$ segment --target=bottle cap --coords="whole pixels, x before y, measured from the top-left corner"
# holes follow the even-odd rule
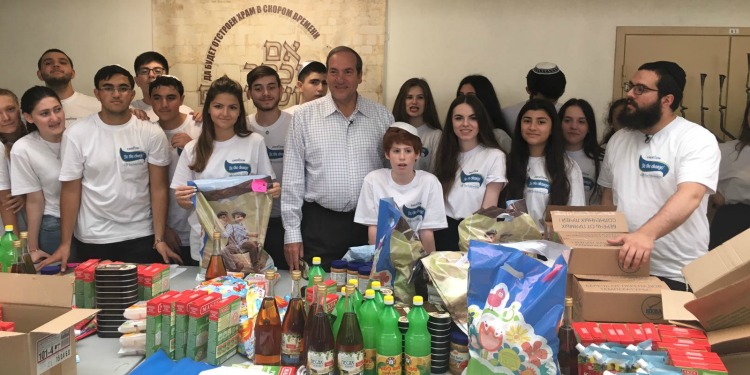
[[[384,296],[384,303],[387,305],[393,305],[394,303],[394,299],[392,295],[388,295]]]
[[[215,233],[214,231],[212,237],[214,240],[222,238],[221,237],[221,233],[217,231]]]
[[[347,267],[348,262],[344,260],[333,260],[331,264],[331,268],[340,269],[346,269]]]
[[[358,274],[361,276],[369,276],[371,273],[371,266],[366,266],[366,265],[358,268]]]
[[[12,241],[12,246],[15,248],[20,248],[21,246],[21,242],[18,240],[14,240],[16,241]]]
[[[315,285],[319,284],[323,282],[323,277],[320,275],[315,275],[313,278],[313,285]]]
[[[373,299],[375,294],[375,291],[372,289],[366,289],[364,297],[367,299]]]
[[[341,293],[342,295],[346,295],[346,292],[347,286],[342,286],[341,289]]]
[[[291,272],[292,281],[293,280],[300,280],[301,278],[301,271],[299,270],[295,270]]]
[[[468,345],[468,336],[461,331],[459,330],[455,330],[455,329],[451,331],[451,342],[455,343],[459,345]]]
[[[413,305],[416,306],[422,306],[423,304],[423,297],[418,295],[417,295],[413,297]]]
[[[28,232],[26,231],[22,231],[21,233],[20,231],[19,237],[22,239],[28,239]]]
[[[358,283],[359,283],[358,279],[354,278],[356,279],[350,279],[348,282],[349,285],[354,285],[352,286],[358,287]]]
[[[322,293],[326,295],[327,295],[327,286],[323,284],[318,284],[317,286],[317,290],[319,294]]]
[[[268,280],[273,280],[276,278],[276,274],[275,271],[271,270],[265,272],[265,278]]]
[[[381,282],[379,281],[374,281],[371,283],[373,291],[374,290],[377,291],[381,289]]]
[[[319,257],[313,257],[312,262],[313,265],[320,265],[321,263],[321,258]]]
[[[565,300],[565,306],[573,306],[573,298],[571,297],[566,297]]]
[[[345,291],[346,295],[349,295],[354,294],[356,287],[353,285],[348,285],[345,287]]]
[[[359,267],[363,266],[364,265],[360,262],[349,262],[347,265],[347,270],[353,272],[358,272]]]
[[[5,231],[8,232],[12,232],[14,228],[13,225],[5,225]]]

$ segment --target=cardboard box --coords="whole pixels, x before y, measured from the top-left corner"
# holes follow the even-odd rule
[[[737,353],[728,355],[722,355],[721,359],[727,370],[729,375],[744,375],[750,367],[750,352],[745,352],[741,353]]]
[[[197,361],[201,361],[206,358],[207,352],[209,317],[210,308],[216,302],[221,301],[221,297],[216,292],[191,302],[188,307],[188,333],[186,337],[186,356]]]
[[[176,326],[175,321],[175,313],[176,311],[175,306],[178,301],[187,295],[192,293],[189,291],[185,291],[176,294],[160,302],[161,318],[161,342],[160,346],[169,358],[174,359],[175,347],[175,330]]]
[[[154,298],[153,298],[147,302],[147,322],[146,355],[147,357],[155,353],[159,348],[161,344],[161,325],[162,321],[161,308],[161,302],[179,293],[175,291],[171,291]]]
[[[209,320],[207,351],[207,363],[215,365],[220,364],[237,352],[239,324],[241,302],[239,297],[235,296],[231,296],[214,304],[210,307]]]
[[[186,351],[188,324],[188,307],[192,301],[202,297],[208,295],[206,291],[194,291],[196,292],[186,293],[175,305],[175,336],[174,334],[175,340],[174,359],[178,360],[185,357]],[[220,298],[220,294],[216,293],[212,293],[216,296]]]
[[[692,262],[683,268],[683,275],[694,292],[667,291],[663,292],[665,318],[676,323],[705,329],[712,351],[722,354],[747,352],[750,345],[750,297],[750,241],[750,230],[747,230]]]
[[[646,323],[663,322],[661,293],[663,289],[668,289],[667,285],[656,277],[633,277],[590,275],[574,275],[572,289],[574,297],[573,320],[580,321]]]
[[[3,307],[4,320],[15,322],[15,332],[0,332],[0,372],[4,374],[23,375],[69,375],[76,374],[76,355],[74,325],[95,314],[99,310],[89,309],[70,309],[74,290],[74,275],[50,276],[0,273],[0,285],[13,286],[0,288],[0,303]]]
[[[75,292],[75,307],[84,307],[84,270],[98,263],[100,259],[89,259],[80,264],[75,268],[74,272],[75,282],[74,280]],[[93,281],[93,274],[92,276],[92,283]]]
[[[568,274],[599,275],[639,276],[649,276],[651,267],[645,263],[635,270],[624,269],[619,263],[620,245],[611,245],[606,241],[628,232],[628,225],[624,213],[615,211],[610,208],[597,206],[585,207],[569,207],[551,206],[548,210],[551,229],[554,233],[550,236],[557,241],[571,248],[571,253],[568,266]]]

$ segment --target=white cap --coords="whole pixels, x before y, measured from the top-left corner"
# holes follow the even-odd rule
[[[550,75],[555,74],[560,72],[560,71],[559,67],[555,64],[550,62],[540,62],[533,68],[533,72],[540,75]]]
[[[407,123],[403,122],[396,122],[391,125],[390,124],[390,128],[398,128],[404,130],[413,135],[416,137],[419,137],[417,129],[413,126]]]

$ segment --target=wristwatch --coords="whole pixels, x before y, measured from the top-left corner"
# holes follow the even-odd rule
[[[164,242],[164,240],[160,238],[156,238],[154,242],[153,249],[156,249],[156,246],[160,243]]]

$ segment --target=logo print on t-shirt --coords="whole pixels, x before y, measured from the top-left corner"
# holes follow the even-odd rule
[[[590,191],[594,188],[595,184],[593,180],[591,178],[587,177],[583,177],[583,182],[585,191]]]
[[[639,169],[642,171],[641,176],[664,177],[668,174],[670,169],[667,163],[659,160],[650,160],[646,159],[641,155],[639,158]],[[646,157],[652,159],[655,157]]]
[[[412,208],[410,208],[405,205],[402,208],[402,212],[406,217],[411,219],[419,217],[424,217],[426,211],[423,207],[419,206]]]
[[[478,173],[467,174],[463,172],[463,169],[460,174],[460,180],[462,184],[477,184],[477,188],[483,184],[484,179],[482,175]]]
[[[229,163],[231,162],[225,160],[225,169],[228,173],[233,174],[245,173],[249,175],[251,172],[251,168],[249,164],[245,163]]]
[[[528,189],[538,189],[536,190],[544,189],[545,193],[549,193],[550,189],[551,186],[549,181],[545,179],[533,179],[529,177],[528,179],[527,177],[526,185]]]
[[[284,149],[272,149],[267,147],[267,152],[269,159],[273,160],[276,159],[282,159],[284,154]]]
[[[429,149],[425,147],[424,146],[421,150],[420,155],[421,153],[421,157],[425,157],[429,155]]]
[[[127,163],[127,162],[131,162],[139,160],[146,160],[146,153],[142,151],[126,151],[121,148],[120,148],[119,152],[122,160]],[[138,149],[138,147],[134,147],[131,149]]]

